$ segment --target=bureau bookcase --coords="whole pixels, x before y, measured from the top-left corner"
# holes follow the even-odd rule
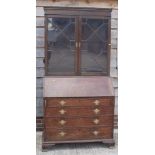
[[[63,143],[88,142],[101,142],[110,144],[114,144],[113,135],[114,113],[114,98],[113,87],[109,76],[110,68],[110,50],[111,46],[110,41],[110,27],[111,9],[78,8],[73,8],[45,7],[45,60],[44,95],[44,123],[43,140],[42,147],[44,151],[54,144]]]

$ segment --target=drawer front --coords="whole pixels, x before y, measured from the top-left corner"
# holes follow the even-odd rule
[[[100,115],[113,114],[113,109],[114,111],[113,107],[107,106],[109,107],[93,107],[95,108],[89,107],[67,107],[69,108],[64,107],[60,108],[56,107],[47,107],[45,110],[45,117],[50,117],[54,116],[52,117],[67,116],[96,116]]]
[[[49,129],[51,128],[46,129],[45,134],[45,140],[48,141],[57,141],[74,140],[79,140],[86,139],[84,140],[95,139],[109,139],[113,137],[113,131],[112,127],[105,127],[103,128],[78,128],[62,129],[63,130],[59,129]]]
[[[79,117],[71,118],[46,118],[44,124],[45,122],[45,127],[48,128],[58,128],[71,127],[75,126],[73,127],[92,126],[96,126],[100,125],[109,126],[113,126],[113,116],[100,116],[100,117],[84,118]]]
[[[58,106],[62,107],[62,106],[66,107],[64,106],[112,106],[113,104],[113,98],[109,97],[103,98],[92,98],[88,97],[90,98],[46,98],[46,102],[48,107],[53,107]]]

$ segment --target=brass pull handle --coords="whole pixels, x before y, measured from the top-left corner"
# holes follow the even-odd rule
[[[58,122],[62,125],[63,125],[67,122],[64,120],[62,120]]]
[[[63,109],[62,109],[58,112],[62,115],[66,113],[67,112]]]
[[[95,119],[92,121],[96,124],[99,124],[99,119]]]
[[[81,47],[81,43],[79,41],[79,49]]]
[[[62,137],[65,136],[66,133],[62,131],[63,132],[61,132],[58,134]]]
[[[62,100],[59,102],[61,106],[64,106],[66,102],[63,100]]]
[[[76,48],[80,48],[81,47],[81,43],[80,42],[76,42]]]
[[[99,133],[98,131],[93,131],[93,133],[96,137]]]
[[[76,42],[76,48],[78,48],[78,42]]]
[[[110,42],[108,45],[111,46]]]
[[[101,111],[100,110],[96,108],[95,110],[94,108],[94,113],[97,114]]]
[[[94,103],[95,105],[99,105],[100,103],[100,101],[99,100],[95,100]]]

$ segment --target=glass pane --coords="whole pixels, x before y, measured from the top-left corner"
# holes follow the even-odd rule
[[[55,18],[48,18],[48,61],[47,68],[48,74],[57,75],[74,74],[75,66],[75,19],[73,18],[59,18],[53,17]]]
[[[107,43],[108,45],[108,19],[86,19],[86,18],[82,20],[82,29],[81,44],[82,42],[81,49],[81,72],[84,76],[84,74],[89,74],[96,75],[97,73],[102,74],[107,74],[108,60],[107,54],[108,48]]]

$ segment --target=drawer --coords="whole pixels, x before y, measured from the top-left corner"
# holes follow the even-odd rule
[[[111,139],[113,136],[113,131],[112,127],[105,127],[103,128],[77,128],[59,129],[55,129],[47,128],[45,131],[45,141],[58,141],[75,140],[81,140],[98,139]]]
[[[111,97],[97,98],[93,98],[87,97],[89,98],[46,98],[46,106],[49,107],[62,106],[66,107],[64,106],[113,106],[114,102],[113,104],[113,98]]]
[[[113,126],[113,116],[102,116],[98,117],[91,117],[93,118],[85,117],[81,118],[83,117],[78,118],[80,117],[66,118],[48,118],[50,117],[45,118],[44,123],[46,128],[58,128],[71,127],[75,126],[73,127],[78,127],[82,126],[80,127],[89,126],[102,126],[100,125],[107,126]]]
[[[107,107],[93,107],[95,108],[89,107],[64,107],[60,108],[56,107],[47,107],[45,110],[45,117],[49,117],[54,116],[54,117],[65,116],[94,116],[92,115],[96,116],[101,115],[113,114],[114,108],[109,106]]]

